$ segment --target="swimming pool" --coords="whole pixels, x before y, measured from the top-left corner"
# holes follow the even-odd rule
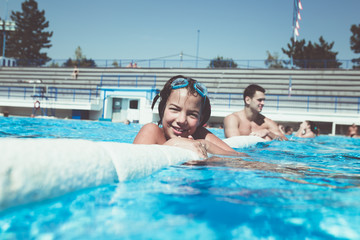
[[[251,157],[242,159],[217,157],[206,163],[193,161],[186,165],[178,164],[164,168],[151,174],[130,180],[88,188],[65,194],[61,196],[5,209],[0,212],[0,238],[9,239],[178,239],[354,239],[360,239],[360,189],[360,139],[341,137],[320,136],[315,139],[293,139],[287,142],[274,142],[259,143],[254,146],[238,150],[246,153]],[[11,117],[0,119],[0,138],[25,138],[29,139],[46,138],[86,139],[94,141],[121,142],[131,143],[141,126],[136,124],[130,124],[68,120]],[[223,138],[222,129],[210,129],[218,136]]]

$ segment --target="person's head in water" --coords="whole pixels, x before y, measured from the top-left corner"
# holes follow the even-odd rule
[[[286,126],[285,129],[285,134],[287,135],[291,135],[293,132],[294,131],[292,127],[290,126]]]
[[[321,133],[320,132],[318,127],[314,122],[306,120],[301,123],[298,131],[296,135],[296,136],[301,137],[308,138],[312,138],[317,136]]]
[[[317,136],[318,136],[320,132],[318,127],[315,123],[311,121],[307,121],[308,125],[310,126],[310,130]]]
[[[160,97],[160,101],[158,105],[159,119],[158,125],[162,125],[167,139],[176,136],[187,137],[194,134],[199,126],[203,126],[208,120],[210,118],[211,112],[210,102],[207,95],[207,90],[205,86],[194,79],[186,77],[181,75],[177,75],[168,80],[160,92],[154,99],[152,105],[152,110]]]

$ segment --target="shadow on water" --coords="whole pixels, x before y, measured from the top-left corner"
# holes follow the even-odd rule
[[[242,170],[258,170],[268,172],[280,173],[283,175],[270,175],[266,177],[281,178],[288,181],[304,184],[311,184],[319,186],[342,189],[351,188],[360,188],[360,174],[353,174],[337,173],[324,168],[320,168],[296,164],[278,164],[256,161],[248,161],[241,158],[230,158],[214,156],[205,160],[191,161],[184,163],[185,166],[218,167],[226,167],[231,170],[235,171]],[[335,179],[339,181],[331,185],[327,179]],[[346,184],[341,180],[351,180]],[[322,181],[327,183],[318,182],[320,178]]]

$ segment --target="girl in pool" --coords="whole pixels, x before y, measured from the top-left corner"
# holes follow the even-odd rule
[[[299,129],[296,134],[295,136],[303,138],[313,138],[319,135],[319,131],[318,127],[312,122],[307,120],[300,124]]]
[[[210,132],[204,126],[210,117],[211,111],[210,102],[207,96],[207,90],[205,86],[193,79],[179,75],[173,77],[168,81],[160,92],[154,99],[152,105],[152,110],[159,97],[160,99],[158,110],[160,119],[158,125],[150,123],[143,126],[137,135],[133,143],[136,144],[156,144],[176,146],[192,150],[196,152],[200,157],[207,158],[207,153],[223,155],[244,155],[241,153],[237,152],[220,139]]]

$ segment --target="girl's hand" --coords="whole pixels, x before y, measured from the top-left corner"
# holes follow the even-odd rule
[[[249,155],[245,153],[234,151],[236,150],[230,149],[233,151],[230,151],[223,149],[216,145],[206,140],[196,140],[198,141],[203,145],[206,150],[207,153],[218,154],[223,155],[236,156],[249,157]],[[189,139],[193,139],[193,138],[190,134],[188,137]]]
[[[198,156],[202,158],[206,158],[208,157],[207,152],[207,141],[205,140],[195,140],[190,136],[187,138],[183,138],[179,137],[177,138],[173,138],[169,140],[164,144],[167,145],[175,146],[191,150],[198,154]]]

